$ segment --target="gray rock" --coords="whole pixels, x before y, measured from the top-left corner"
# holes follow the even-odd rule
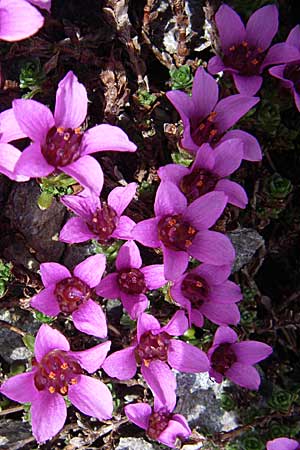
[[[236,253],[236,257],[235,261],[232,272],[236,272],[239,270],[245,265],[250,262],[252,258],[258,250],[264,246],[264,239],[256,230],[248,228],[241,228],[241,229],[230,232],[227,234],[231,241],[235,249]]]
[[[128,437],[126,438],[121,438],[117,447],[116,446],[116,450],[160,450],[161,447],[160,447],[153,443],[153,444],[148,442],[141,438],[134,438]]]
[[[17,450],[23,448],[26,443],[33,441],[31,431],[30,425],[28,423],[24,423],[20,421],[7,419],[0,419],[0,449],[7,450]]]
[[[5,328],[0,328],[0,355],[6,362],[11,364],[14,361],[26,361],[31,355],[30,351],[26,348],[23,342],[21,337],[17,334]]]

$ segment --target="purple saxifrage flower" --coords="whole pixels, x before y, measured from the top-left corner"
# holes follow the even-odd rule
[[[137,323],[137,334],[136,339],[133,344],[129,347],[111,354],[106,360],[103,368],[109,376],[122,380],[131,379],[135,374],[137,369],[137,365],[141,366],[141,373],[153,392],[160,402],[172,411],[176,403],[176,380],[169,366],[180,371],[191,373],[206,372],[209,366],[208,359],[205,353],[196,347],[179,340],[173,338],[173,336],[180,336],[188,329],[188,322],[183,311],[177,311],[166,326],[161,327],[156,318],[151,315],[143,313],[139,316]]]
[[[250,134],[240,130],[227,131],[259,101],[259,98],[246,96],[240,94],[229,96],[219,101],[218,102],[219,92],[218,82],[201,67],[197,69],[193,83],[192,96],[178,90],[171,91],[166,94],[168,98],[177,110],[180,115],[184,128],[181,146],[192,153],[197,153],[202,144],[207,143],[214,147],[219,143],[229,139],[236,138],[243,141],[243,158],[252,161],[257,161],[262,159],[261,150],[258,141]]]
[[[158,175],[163,182],[168,181],[176,184],[185,195],[189,203],[206,194],[212,191],[221,191],[225,193],[228,198],[227,202],[244,209],[248,201],[247,195],[243,188],[238,184],[225,178],[239,168],[243,157],[243,143],[238,139],[230,139],[219,145],[213,150],[209,144],[203,144],[201,148],[197,153],[194,161],[190,168],[185,167],[178,164],[169,164],[159,168]]]
[[[125,406],[125,413],[128,419],[136,425],[146,430],[148,437],[161,443],[171,448],[176,448],[176,440],[179,439],[185,440],[191,435],[191,431],[185,417],[179,414],[172,413],[174,408],[169,408],[159,405],[154,404],[154,409],[148,403],[137,403]]]
[[[65,422],[67,414],[67,409],[64,396],[68,395],[70,402],[83,413],[101,420],[111,419],[113,408],[112,397],[110,391],[101,381],[86,375],[85,371],[92,373],[100,368],[110,347],[110,340],[85,351],[72,352],[66,338],[59,332],[44,324],[40,328],[35,341],[35,358],[32,370],[12,377],[2,384],[0,392],[12,400],[22,403],[31,402],[31,412],[32,432],[38,442],[42,443],[56,435],[62,428]]]
[[[229,239],[223,234],[208,230],[222,214],[227,202],[227,196],[222,192],[211,192],[204,195],[187,206],[187,199],[177,186],[167,181],[161,183],[157,191],[154,205],[154,209],[156,217],[139,222],[134,228],[132,234],[134,239],[146,246],[154,248],[162,248],[164,258],[165,276],[167,280],[174,280],[186,270],[190,255],[200,261],[215,265],[231,265],[236,255]]]
[[[106,259],[104,255],[98,254],[89,257],[75,267],[72,275],[66,267],[57,263],[43,263],[40,267],[41,276],[45,289],[31,299],[31,306],[45,314],[51,316],[55,316],[60,313],[71,315],[76,328],[82,332],[102,338],[107,337],[107,327],[105,315],[100,305],[92,300],[93,288],[98,285],[105,269]]]
[[[44,9],[48,11],[49,12],[51,8],[51,0],[26,0],[28,1],[32,4],[42,9]]]
[[[231,270],[231,266],[214,266],[207,264],[201,264],[200,266],[190,271],[185,273],[174,282],[170,290],[171,298],[178,304],[187,310],[190,322],[201,328],[204,322],[204,316],[213,322],[219,325],[226,325],[230,324],[235,325],[240,321],[240,315],[238,307],[234,304],[242,299],[242,294],[238,285],[228,280]]]
[[[152,289],[158,289],[167,283],[164,277],[164,266],[159,264],[142,267],[142,261],[139,249],[133,241],[128,241],[119,250],[116,260],[116,267],[117,271],[106,276],[96,288],[97,294],[103,297],[113,299],[121,299],[123,306],[133,320],[136,320],[139,314],[146,310],[148,304],[148,299],[145,293]]]
[[[271,441],[269,441],[268,440],[266,449],[269,450],[298,450],[300,449],[300,445],[296,440],[287,438],[278,438]]]
[[[234,383],[246,388],[254,390],[258,390],[260,383],[260,377],[258,372],[253,365],[269,356],[272,352],[272,348],[268,345],[264,343],[256,341],[248,341],[238,342],[238,336],[231,328],[220,326],[215,334],[213,344],[208,353],[211,365],[209,373],[218,383],[222,382],[224,376],[228,378]]]
[[[268,5],[261,8],[256,11],[251,15],[245,28],[240,16],[228,5],[222,4],[215,15],[216,24],[218,29],[223,57],[217,56],[211,58],[208,64],[208,69],[210,73],[215,74],[222,71],[231,73],[236,87],[241,94],[248,95],[255,95],[259,90],[263,80],[261,75],[264,69],[268,66],[292,61],[297,58],[297,52],[294,47],[286,43],[282,43],[276,44],[269,48],[274,37],[278,29],[278,11],[276,5]]]
[[[112,238],[128,240],[126,239],[132,239],[132,230],[135,225],[134,221],[128,217],[122,214],[135,195],[137,185],[133,182],[124,187],[116,187],[109,193],[107,201],[101,203],[99,197],[92,193],[87,196],[83,195],[71,196],[65,196],[61,198],[62,203],[79,216],[71,218],[64,226],[60,233],[59,239],[64,242],[71,243],[79,243],[94,239],[98,240],[102,244],[107,244]]]
[[[300,26],[296,25],[291,31],[286,41],[286,43],[294,47],[298,51],[298,55],[297,60],[288,64],[285,64],[273,67],[269,69],[269,73],[273,76],[281,80],[283,86],[291,90],[298,111],[300,111]]]
[[[38,10],[25,0],[0,0],[0,40],[4,40],[10,42],[17,41],[28,38],[37,32],[44,24],[44,19]],[[34,4],[34,1],[30,2]]]
[[[34,142],[23,151],[16,165],[15,169],[18,174],[30,177],[44,177],[56,171],[62,171],[74,178],[84,187],[89,189],[100,195],[103,183],[103,174],[99,163],[89,155],[93,153],[108,150],[133,152],[137,147],[130,141],[127,136],[120,128],[104,124],[96,126],[83,133],[80,128],[87,114],[87,106],[88,102],[86,88],[79,82],[71,70],[59,84],[57,92],[54,116],[48,107],[34,100],[17,99],[13,101],[13,108],[16,119],[22,131]]]

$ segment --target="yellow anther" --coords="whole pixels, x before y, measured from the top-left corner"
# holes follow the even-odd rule
[[[258,46],[257,51],[260,53],[264,52],[263,51],[263,49],[259,47]]]
[[[242,41],[242,46],[244,47],[248,47],[248,42],[246,41]]]
[[[149,367],[151,360],[146,360],[144,359],[143,361],[146,367]]]
[[[56,374],[55,373],[51,371],[48,376],[48,378],[52,379],[53,381],[56,377]]]
[[[214,111],[210,113],[207,120],[211,122],[213,122],[217,114],[218,113]]]
[[[199,130],[203,130],[205,128],[205,124],[201,123],[199,126]]]
[[[214,129],[210,131],[209,135],[213,137],[214,136],[217,134],[217,131],[218,130]]]
[[[68,369],[69,366],[68,365],[65,361],[61,366],[61,369],[65,370]]]
[[[187,240],[186,239],[185,244],[186,247],[190,247],[192,245],[192,241],[191,240]]]
[[[70,138],[70,133],[64,133],[64,135],[63,139],[66,141],[68,141]]]
[[[196,283],[196,287],[200,288],[203,287],[203,283],[199,281],[196,281],[195,285]]]
[[[259,60],[255,58],[256,59],[254,59],[250,62],[254,65],[255,65],[259,64]]]
[[[204,182],[201,180],[199,180],[196,184],[196,186],[201,188],[202,186],[203,188]]]
[[[64,132],[64,127],[58,127],[57,130],[58,133],[60,134]]]
[[[170,219],[168,223],[171,227],[172,226],[176,225],[176,223],[177,223],[175,219]]]
[[[77,383],[77,379],[76,378],[72,378],[70,381],[72,385],[78,384]]]
[[[188,234],[193,235],[195,234],[196,230],[191,226],[189,226],[188,230]]]
[[[230,47],[229,50],[230,52],[234,52],[236,49],[236,48],[234,45]]]
[[[80,128],[76,128],[74,129],[74,133],[78,135],[81,134],[81,128],[79,127]]]
[[[50,386],[48,389],[51,394],[54,394],[56,390],[55,389],[53,386]]]
[[[68,387],[66,386],[62,386],[64,387],[60,388],[60,392],[63,396],[64,395],[68,392]]]

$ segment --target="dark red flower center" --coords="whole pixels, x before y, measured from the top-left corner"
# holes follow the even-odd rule
[[[110,206],[107,203],[103,202],[101,209],[99,208],[95,211],[91,220],[88,224],[89,229],[98,236],[99,243],[104,244],[108,242],[117,226],[119,221],[119,218],[115,210]]]
[[[146,287],[144,274],[138,269],[134,268],[130,268],[119,272],[117,281],[120,288],[125,293],[133,295],[138,294],[144,293],[147,291],[147,287]]]
[[[298,60],[298,62],[287,64],[284,70],[284,78],[288,79],[294,83],[294,87],[298,94],[300,95],[300,63]]]
[[[191,128],[192,129],[191,134],[193,141],[199,146],[205,143],[209,143],[212,145],[218,141],[220,137],[216,124],[214,124],[217,113],[213,110],[201,123],[196,125],[197,126],[192,125]]]
[[[191,245],[194,238],[197,232],[197,230],[183,219],[181,215],[175,215],[171,216],[167,216],[161,219],[158,224],[158,230],[159,238],[166,247],[171,249],[177,251],[187,250]]]
[[[260,48],[251,47],[247,41],[241,41],[243,42],[237,45],[233,45],[228,49],[224,55],[223,59],[225,66],[235,69],[242,75],[246,75],[250,76],[254,75],[258,75],[260,70],[261,65],[265,57],[265,52]]]
[[[237,361],[236,355],[232,349],[231,344],[227,343],[219,345],[213,353],[211,359],[211,364],[213,369],[217,372],[223,375],[225,375],[225,373],[232,365],[234,363]]]
[[[189,174],[183,177],[180,182],[180,189],[185,195],[189,203],[195,200],[199,197],[209,192],[213,191],[220,177],[210,172],[203,169],[196,169]]]
[[[165,332],[162,332],[154,336],[150,330],[141,336],[140,341],[135,351],[136,361],[137,359],[138,364],[144,363],[147,366],[149,366],[150,362],[154,360],[160,360],[166,362],[168,358],[168,349],[171,338],[171,336]]]
[[[40,391],[47,389],[51,394],[58,393],[66,396],[68,392],[68,386],[71,385],[77,384],[80,376],[83,372],[81,367],[77,361],[66,352],[61,350],[52,350],[43,357],[40,363],[34,362],[37,367],[34,377],[34,383],[37,389]]]
[[[91,291],[88,285],[80,279],[76,277],[70,277],[64,279],[56,284],[54,293],[56,296],[62,312],[66,314],[71,314],[78,309],[78,307],[87,301],[91,296]]]
[[[183,280],[181,284],[181,291],[184,296],[190,300],[193,306],[197,307],[201,306],[208,296],[209,292],[209,287],[205,280],[199,276],[195,274],[187,274]]]
[[[66,129],[62,127],[57,128],[53,126],[49,131],[46,137],[46,141],[44,145],[42,145],[41,151],[44,157],[49,164],[55,167],[63,167],[77,160],[80,156],[80,148],[83,134],[79,128],[74,130],[69,128]]]
[[[158,412],[154,412],[150,415],[149,419],[149,423],[147,431],[148,436],[153,440],[157,440],[160,434],[167,428],[168,424],[171,419],[173,415],[167,412],[159,411]]]

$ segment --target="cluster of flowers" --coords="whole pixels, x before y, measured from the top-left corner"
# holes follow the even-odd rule
[[[10,378],[0,387],[0,392],[18,402],[31,402],[32,429],[38,442],[43,442],[52,437],[63,427],[66,417],[65,395],[83,413],[105,420],[112,416],[113,404],[110,391],[100,380],[84,375],[102,368],[110,376],[124,381],[135,376],[138,366],[154,397],[154,406],[145,403],[129,404],[124,408],[128,419],[147,431],[148,436],[171,447],[175,446],[177,438],[186,439],[191,431],[184,416],[173,412],[176,405],[176,379],[171,369],[192,373],[207,372],[219,383],[226,377],[243,388],[258,389],[261,377],[253,365],[267,357],[273,351],[269,345],[255,341],[238,342],[238,336],[228,325],[238,325],[240,315],[236,303],[243,299],[239,286],[228,280],[235,255],[231,242],[225,235],[211,230],[229,203],[243,209],[248,201],[243,187],[227,178],[240,166],[243,159],[256,162],[261,159],[260,145],[253,136],[241,130],[228,130],[258,102],[259,98],[250,96],[260,88],[261,80],[260,73],[267,65],[295,60],[295,45],[278,44],[267,50],[278,26],[277,9],[273,5],[262,8],[251,16],[246,29],[232,9],[223,4],[216,15],[224,58],[214,57],[209,64],[209,71],[230,70],[241,93],[219,100],[218,83],[202,68],[197,69],[191,96],[179,91],[168,92],[167,96],[179,112],[184,126],[182,146],[196,157],[190,168],[172,163],[157,170],[161,181],[157,191],[154,206],[155,217],[136,223],[123,213],[136,193],[136,183],[113,189],[104,203],[98,200],[104,183],[101,165],[89,154],[107,150],[134,152],[137,148],[118,127],[102,124],[83,132],[81,128],[87,113],[87,92],[71,71],[58,85],[54,115],[44,104],[31,100],[14,100],[12,108],[0,115],[0,171],[15,181],[22,181],[63,171],[77,180],[85,188],[80,195],[64,196],[60,201],[76,214],[61,229],[60,240],[69,243],[78,243],[96,239],[103,245],[115,238],[125,240],[116,259],[116,271],[102,276],[106,268],[105,255],[91,256],[75,267],[72,274],[65,266],[51,262],[41,264],[40,271],[45,289],[31,299],[31,306],[50,316],[71,315],[75,327],[82,332],[105,339],[107,335],[107,320],[96,296],[120,300],[131,318],[137,321],[136,334],[130,346],[107,356],[111,342],[107,341],[88,350],[73,353],[65,336],[47,325],[42,325],[35,340],[35,357],[30,371]],[[155,317],[145,312],[148,307],[147,291],[163,287],[168,281],[173,302],[180,308],[165,326],[161,326]],[[179,339],[191,325],[203,327],[204,317],[218,325],[211,348],[207,353]],[[150,248],[160,248],[163,255],[163,264],[144,266],[138,246],[134,241]],[[27,136],[32,142],[22,153],[7,142]],[[190,256],[200,264],[194,270],[189,268]],[[278,445],[270,443],[269,449],[281,449]]]

